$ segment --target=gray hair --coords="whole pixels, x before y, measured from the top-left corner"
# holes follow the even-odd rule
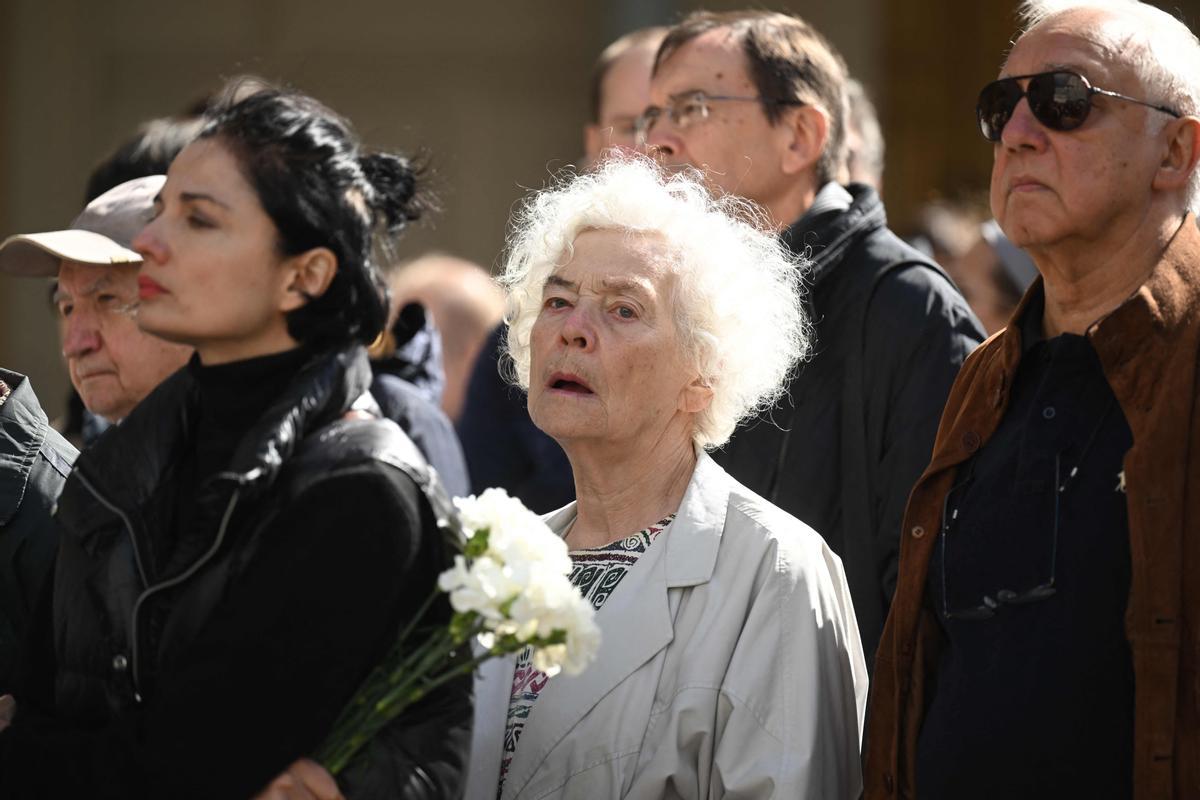
[[[613,230],[661,236],[671,253],[680,285],[672,311],[682,346],[703,382],[714,392],[708,407],[698,415],[693,439],[698,446],[711,449],[726,442],[739,421],[771,406],[780,397],[796,363],[809,352],[811,336],[800,298],[802,269],[775,234],[765,230],[763,213],[747,201],[731,195],[714,198],[693,171],[668,175],[643,156],[617,156],[602,163],[593,172],[567,176],[532,196],[516,216],[500,281],[508,291],[508,349],[515,383],[528,390],[530,375],[530,334],[542,305],[543,288],[548,277],[571,258],[575,237],[589,229]]]
[[[1115,49],[1135,69],[1145,88],[1151,95],[1148,100],[1170,106],[1184,116],[1200,116],[1200,41],[1184,23],[1167,12],[1139,0],[1024,0],[1019,9],[1022,36],[1043,22],[1067,12],[1086,10],[1110,13],[1135,23],[1122,29],[1127,36]],[[1186,201],[1188,210],[1200,212],[1200,168],[1190,176]]]

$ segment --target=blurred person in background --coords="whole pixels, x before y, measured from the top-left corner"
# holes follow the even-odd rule
[[[405,432],[437,472],[446,491],[452,496],[465,496],[471,492],[464,454],[453,424],[434,399],[440,395],[442,386],[441,337],[422,305],[416,302],[398,303],[394,293],[390,299],[390,320],[384,331],[368,349],[373,376],[370,390],[384,417],[397,423]]]
[[[838,179],[841,184],[863,183],[872,187],[878,194],[882,195],[885,160],[885,142],[876,109],[864,86],[857,79],[848,78],[845,85],[847,104],[845,173]]]
[[[548,512],[572,500],[574,489],[570,465],[560,446],[531,422],[523,394],[501,377],[503,343],[508,332],[502,323],[492,331],[475,361],[467,387],[467,394],[457,426],[468,464],[473,492],[493,486],[502,487],[537,512]],[[646,28],[627,33],[604,49],[593,68],[590,100],[592,120],[584,129],[585,167],[603,154],[607,147],[630,150],[637,145],[633,122],[649,102],[649,84],[654,55],[666,31],[662,28]]]
[[[840,185],[846,142],[846,69],[840,55],[820,33],[800,18],[771,12],[741,11],[724,13],[695,12],[669,31],[658,53],[651,88],[652,104],[638,121],[643,137],[667,164],[699,167],[717,189],[742,196],[763,206],[788,248],[812,259],[805,278],[812,288],[805,300],[815,327],[814,356],[800,368],[782,403],[740,429],[715,457],[738,481],[816,529],[843,559],[868,660],[875,650],[896,582],[901,518],[907,494],[927,462],[945,397],[962,361],[984,335],[958,290],[938,266],[890,232],[880,196],[867,184]]]
[[[951,391],[930,463],[912,492],[903,526],[901,577],[877,656],[865,760],[867,798],[1177,798],[1200,797],[1200,265],[1200,236],[1193,216],[1200,203],[1200,41],[1182,22],[1154,6],[1129,0],[1032,1],[1021,5],[1022,28],[996,80],[981,89],[976,107],[980,131],[992,147],[991,212],[1012,243],[1030,253],[1039,272],[1007,327],[970,355]]]
[[[0,368],[0,695],[11,693],[25,664],[27,642],[43,589],[48,584],[57,551],[58,531],[52,519],[52,509],[78,452],[51,427],[28,377]]]
[[[85,192],[85,205],[116,186],[138,178],[154,175],[165,175],[170,165],[179,152],[197,136],[203,124],[203,118],[199,116],[154,118],[140,125],[135,134],[117,146],[114,151],[95,166],[89,177]]]
[[[437,575],[451,560],[432,507],[446,502],[415,446],[393,422],[380,419],[368,392],[371,376],[365,348],[385,326],[389,309],[378,258],[391,238],[422,213],[419,176],[402,156],[365,152],[347,123],[312,98],[286,91],[264,90],[214,108],[200,136],[177,157],[154,199],[154,218],[132,242],[144,260],[138,277],[138,324],[150,333],[195,348],[195,356],[79,458],[57,503],[62,532],[51,610],[40,629],[40,663],[0,721],[0,793],[3,797],[246,798],[261,790],[287,795],[315,765],[291,762],[316,749],[362,680],[393,646],[397,635],[427,604]],[[471,714],[469,678],[430,695],[376,738],[343,778],[347,797],[433,798],[459,792]],[[439,601],[422,620],[435,626],[449,621],[449,605]]]
[[[988,220],[978,226],[979,235],[971,246],[956,260],[947,264],[947,270],[982,323],[987,334],[992,335],[1006,326],[1024,294],[1037,276],[1036,266],[1030,256],[1011,242],[994,220]]]
[[[633,31],[615,40],[602,51],[593,68],[589,99],[591,120],[584,128],[584,167],[592,165],[609,147],[631,151],[638,146],[634,122],[648,103],[650,75],[655,54],[666,32],[666,27],[650,27]]]
[[[534,422],[563,446],[571,459],[578,500],[546,518],[571,549],[572,581],[595,607],[603,641],[598,656],[581,675],[548,677],[534,668],[528,653],[485,663],[477,683],[477,713],[467,797],[473,799],[704,797],[857,799],[861,784],[859,745],[867,670],[841,563],[815,531],[738,484],[706,454],[726,441],[739,420],[783,393],[786,377],[809,345],[807,323],[798,298],[800,274],[785,248],[736,197],[714,201],[695,175],[667,176],[646,159],[615,159],[533,197],[515,224],[503,278],[510,300],[509,352]]]
[[[137,275],[142,257],[130,247],[133,239],[153,214],[153,200],[166,178],[160,175],[129,181],[97,197],[65,230],[9,237],[0,247],[0,271],[19,276],[55,278],[54,300],[60,319],[59,327],[71,382],[88,410],[110,424],[121,420],[166,377],[183,366],[193,351],[189,346],[160,339],[139,329],[133,313],[138,300]]]
[[[429,253],[397,267],[389,277],[393,306],[402,310],[411,302],[419,303],[430,315],[440,337],[445,384],[442,394],[442,409],[456,423],[461,419],[466,387],[471,371],[490,333],[502,320],[504,309],[503,294],[485,269],[472,262],[441,253]]]

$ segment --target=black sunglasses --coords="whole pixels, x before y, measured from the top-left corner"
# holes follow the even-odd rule
[[[1022,97],[1027,97],[1032,115],[1044,126],[1054,131],[1068,131],[1080,127],[1089,115],[1093,95],[1101,95],[1139,104],[1178,118],[1182,115],[1174,109],[1092,86],[1082,75],[1067,70],[1058,70],[1035,74],[1009,77],[989,83],[980,92],[976,110],[980,129],[985,139],[992,142],[999,142],[1004,128]],[[1026,89],[1022,89],[1018,81],[1029,80]]]

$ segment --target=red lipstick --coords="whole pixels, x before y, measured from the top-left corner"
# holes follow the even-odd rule
[[[138,290],[139,298],[143,300],[149,299],[168,292],[162,285],[145,275],[138,275]]]

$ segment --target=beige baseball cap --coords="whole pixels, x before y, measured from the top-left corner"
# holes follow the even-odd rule
[[[13,235],[0,244],[0,272],[27,277],[50,277],[58,275],[61,260],[100,265],[141,263],[142,257],[131,248],[132,240],[151,219],[154,199],[159,193],[166,179],[165,175],[155,175],[132,180],[117,186],[93,200],[72,222],[68,229],[43,233]]]

